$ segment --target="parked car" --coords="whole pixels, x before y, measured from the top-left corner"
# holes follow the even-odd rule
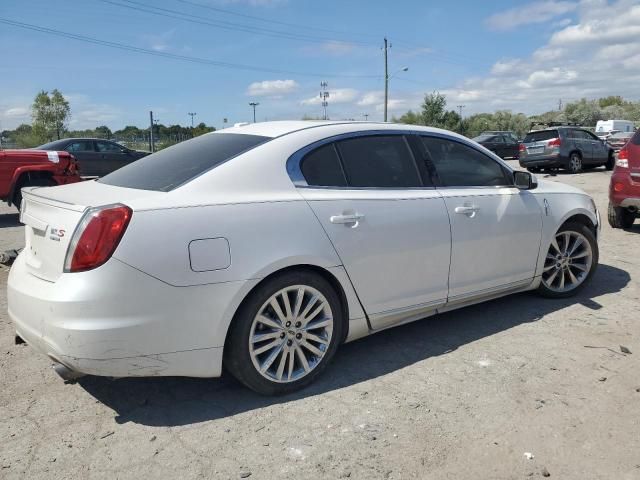
[[[615,159],[613,149],[594,134],[584,129],[571,126],[559,126],[530,132],[526,135],[520,147],[519,164],[531,172],[538,172],[543,169],[554,168],[561,168],[566,169],[573,173],[578,173],[584,169],[589,169],[604,165],[607,170],[613,170]]]
[[[619,152],[614,170],[610,180],[609,195],[608,220],[611,227],[616,228],[630,228],[639,215],[640,207],[640,131],[639,129]]]
[[[518,158],[520,142],[513,136],[507,133],[484,133],[477,137],[473,138],[474,141],[480,144],[502,158]]]
[[[607,142],[610,147],[616,152],[618,152],[633,136],[635,132],[618,132],[608,137]]]
[[[554,182],[538,182],[529,172],[515,171],[498,157],[463,136],[434,128],[362,122],[296,122],[262,122],[215,132],[169,147],[98,180],[54,189],[36,188],[26,192],[23,213],[27,246],[14,263],[8,279],[8,311],[18,336],[56,362],[58,372],[66,378],[82,374],[113,376],[175,376],[218,377],[224,367],[248,387],[264,394],[281,394],[309,385],[327,366],[339,345],[399,324],[512,293],[531,290],[552,298],[573,296],[590,280],[598,262],[599,214],[592,199],[580,189]],[[62,229],[71,234],[52,239]]]
[[[82,176],[93,177],[100,177],[108,174],[122,167],[148,155],[149,152],[132,150],[115,142],[103,139],[81,138],[68,138],[51,142],[37,147],[37,149],[55,151],[66,151],[72,153],[79,163],[80,169]]]
[[[64,152],[52,152],[28,150],[0,150],[0,199],[20,209],[22,198],[21,188],[35,186],[50,186],[74,183],[81,180],[78,172],[77,163],[71,154]]]

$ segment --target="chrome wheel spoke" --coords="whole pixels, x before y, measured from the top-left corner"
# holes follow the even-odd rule
[[[580,231],[568,230],[556,234],[550,244],[542,271],[542,281],[546,288],[557,293],[563,293],[574,289],[583,283],[587,277],[593,263],[593,251],[588,239]]]
[[[294,382],[305,376],[320,364],[327,352],[331,343],[333,328],[333,315],[329,302],[321,292],[309,286],[301,285],[292,285],[275,293],[263,304],[252,323],[248,342],[250,357],[255,368],[262,376],[271,381],[281,383]]]

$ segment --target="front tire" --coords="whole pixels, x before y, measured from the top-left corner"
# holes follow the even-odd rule
[[[299,390],[314,381],[325,369],[333,357],[343,337],[344,322],[342,305],[337,292],[325,278],[313,272],[292,271],[270,278],[254,290],[236,313],[228,334],[224,355],[224,364],[231,374],[250,389],[265,395],[279,395]]]
[[[563,298],[575,295],[589,282],[597,267],[599,255],[598,246],[595,235],[591,229],[584,224],[573,222],[568,222],[556,233],[547,251],[543,269],[541,283],[538,289],[538,293],[548,298]]]
[[[608,221],[611,227],[615,229],[626,229],[631,228],[635,220],[635,215],[631,212],[626,209],[621,207],[617,207],[609,203],[608,208]]]

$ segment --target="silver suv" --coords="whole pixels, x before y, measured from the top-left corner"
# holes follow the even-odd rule
[[[520,147],[519,158],[520,165],[531,172],[538,172],[544,169],[556,169],[561,168],[566,169],[574,173],[604,165],[607,170],[613,170],[615,159],[613,149],[594,134],[584,129],[574,127],[560,126],[541,130],[529,132],[525,137]]]

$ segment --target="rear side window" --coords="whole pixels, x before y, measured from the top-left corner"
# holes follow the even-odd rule
[[[69,144],[65,149],[65,150],[72,153],[75,152],[93,152],[94,150],[92,141],[79,141]]]
[[[640,129],[638,129],[631,139],[630,142],[635,145],[640,145]]]
[[[194,139],[186,141],[165,149],[136,161],[98,180],[102,183],[122,187],[147,190],[170,191],[193,179],[208,170],[260,144],[270,140],[270,137],[252,135],[225,133],[213,133],[203,135]]]
[[[545,130],[541,131],[531,132],[524,137],[523,143],[529,143],[549,140],[551,139],[558,138],[559,135],[557,130]]]
[[[392,136],[382,136],[360,137],[348,139],[337,142],[337,146],[341,157],[348,184],[354,187],[378,187],[395,188],[418,187],[422,186],[418,171],[410,150],[403,136],[396,135]]]
[[[347,186],[346,179],[340,161],[333,144],[328,144],[317,149],[306,155],[301,162],[301,170],[309,186],[342,187]]]
[[[433,137],[421,137],[425,147],[434,166],[442,185],[446,187],[463,186],[501,186],[510,184],[504,168],[493,159],[470,147],[454,141]]]

